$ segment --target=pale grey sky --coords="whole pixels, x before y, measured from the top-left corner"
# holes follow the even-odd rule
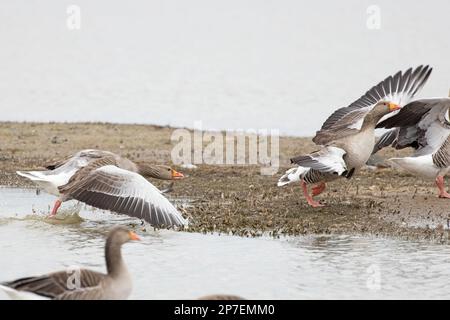
[[[192,127],[195,120],[202,120],[205,127],[220,129],[253,128],[276,128],[287,134],[311,135],[335,108],[351,103],[373,85],[396,71],[421,64],[430,64],[436,69],[421,95],[426,96],[447,95],[450,85],[449,0],[415,1],[363,1],[357,0],[329,1],[273,1],[242,0],[217,1],[205,0],[183,1],[115,1],[107,0],[87,1],[37,1],[21,0],[0,2],[0,39],[2,44],[0,52],[0,120],[55,121],[94,121],[137,122],[178,125]],[[81,8],[81,29],[73,32],[66,27],[67,7],[73,3]],[[381,29],[369,30],[366,24],[368,17],[366,10],[371,5],[379,6]]]

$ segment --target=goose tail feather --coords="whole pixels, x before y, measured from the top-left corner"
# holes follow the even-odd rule
[[[311,168],[301,167],[303,166],[298,166],[298,167],[287,170],[283,176],[281,176],[277,184],[277,186],[282,186],[295,182],[300,182],[301,180],[304,176],[310,169]]]

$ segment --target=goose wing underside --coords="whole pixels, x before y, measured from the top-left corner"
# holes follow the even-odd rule
[[[175,207],[162,194],[158,189],[143,177],[137,173],[116,167],[114,158],[111,159],[103,158],[81,169],[67,185],[60,187],[60,192],[68,197],[81,201],[87,204],[98,208],[112,211],[120,214],[124,214],[144,220],[156,227],[165,227],[182,226],[188,224]]]

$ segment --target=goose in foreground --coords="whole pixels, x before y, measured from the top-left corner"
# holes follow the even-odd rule
[[[132,290],[132,282],[131,277],[122,258],[121,249],[122,245],[132,240],[141,240],[138,236],[124,227],[120,226],[112,229],[107,238],[105,246],[105,254],[107,274],[105,274],[88,269],[66,270],[55,272],[40,276],[23,278],[0,284],[0,288],[8,294],[12,299],[44,299],[67,300],[104,300],[127,299]]]
[[[377,143],[374,148],[374,153],[387,146],[391,146],[397,149],[402,149],[407,147],[411,147],[415,149],[413,155],[409,157],[388,159],[392,164],[409,172],[428,179],[434,179],[439,190],[439,198],[450,198],[450,194],[445,190],[444,183],[444,176],[450,171],[450,98],[432,98],[413,101],[404,107],[398,114],[379,123],[376,127],[383,128],[392,129],[384,134]]]
[[[415,69],[410,68],[405,72],[398,71],[394,76],[390,76],[372,88],[364,95],[348,106],[336,110],[324,123],[313,139],[316,144],[323,146],[320,150],[310,154],[298,156],[291,159],[291,163],[298,165],[290,169],[278,180],[278,187],[294,182],[300,182],[307,202],[313,207],[319,207],[323,205],[313,199],[313,197],[323,192],[327,183],[341,176],[349,178],[367,162],[375,145],[375,127],[380,120],[392,112],[397,110],[410,101],[426,82],[432,70],[429,66],[420,66]],[[312,195],[308,194],[307,184],[317,184],[312,190]]]
[[[47,166],[48,171],[17,171],[18,174],[31,180],[49,193],[58,197],[50,216],[55,215],[62,202],[74,199],[95,207],[143,219],[155,227],[168,227],[185,225],[186,221],[177,210],[147,178],[153,178],[169,180],[183,178],[182,174],[166,166],[155,165],[144,162],[134,162],[118,155],[107,151],[89,149],[81,151],[67,159]]]

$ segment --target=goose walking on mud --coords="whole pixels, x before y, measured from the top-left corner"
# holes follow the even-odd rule
[[[394,158],[388,159],[392,164],[420,177],[434,179],[439,191],[438,196],[441,198],[450,198],[450,194],[445,190],[444,183],[444,177],[450,170],[450,98],[432,98],[414,101],[407,105],[396,115],[379,123],[376,127],[383,128],[392,129],[384,134],[377,143],[374,149],[374,153],[387,146],[391,146],[397,149],[401,149],[411,147],[415,150],[412,156],[400,158]]]
[[[58,197],[50,216],[55,215],[62,202],[74,199],[95,207],[143,219],[155,227],[164,227],[181,226],[187,223],[178,211],[147,178],[152,178],[168,180],[184,178],[182,174],[166,166],[150,164],[146,162],[135,162],[108,151],[96,150],[83,150],[64,160],[47,166],[48,171],[17,171],[18,174],[31,180],[46,191]]]
[[[410,68],[404,74],[400,71],[393,76],[390,76],[372,88],[364,95],[347,107],[336,110],[324,123],[312,141],[323,148],[306,155],[300,155],[291,159],[291,163],[296,164],[296,168],[289,169],[279,180],[278,185],[282,186],[294,182],[300,182],[307,202],[313,207],[319,207],[323,205],[313,199],[313,197],[323,192],[328,182],[340,177],[351,178],[369,159],[375,144],[375,127],[381,119],[411,101],[414,96],[425,84],[432,70],[427,66],[420,66],[415,69]],[[308,191],[307,184],[317,184],[312,191],[312,196]]]
[[[130,241],[140,239],[134,232],[130,231],[124,227],[120,226],[111,230],[107,238],[105,246],[105,257],[107,270],[106,274],[87,269],[82,269],[76,270],[75,276],[79,278],[73,281],[74,272],[70,272],[66,270],[55,272],[40,276],[23,278],[0,284],[0,288],[8,294],[12,299],[44,299],[67,300],[106,300],[127,299],[131,293],[132,289],[132,279],[122,258],[121,249],[122,245]]]

